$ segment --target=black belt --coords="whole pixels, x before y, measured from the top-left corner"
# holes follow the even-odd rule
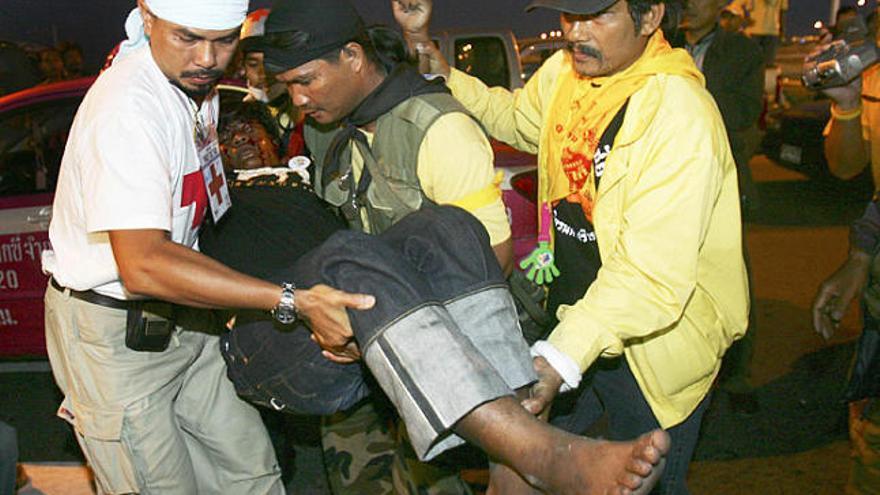
[[[89,303],[120,310],[129,310],[133,304],[144,302],[140,300],[134,301],[121,300],[117,299],[97,293],[93,290],[81,291],[66,288],[60,285],[54,278],[50,278],[50,283],[52,287],[61,292],[69,291],[70,296]]]

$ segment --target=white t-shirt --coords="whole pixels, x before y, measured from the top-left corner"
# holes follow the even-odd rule
[[[93,289],[102,294],[121,299],[133,298],[122,286],[107,234],[110,230],[157,229],[169,232],[173,241],[197,250],[197,235],[209,204],[194,138],[197,108],[195,102],[170,83],[153,60],[148,45],[123,59],[100,75],[85,97],[74,120],[60,168],[49,235],[54,251],[43,252],[43,268],[62,285],[77,290]],[[216,128],[218,99],[216,95],[205,99],[198,113],[201,124]]]

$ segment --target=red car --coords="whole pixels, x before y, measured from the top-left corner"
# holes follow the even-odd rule
[[[86,91],[95,78],[88,77],[28,89],[0,98],[0,356],[43,355],[45,351],[43,324],[43,300],[47,279],[41,270],[40,252],[49,248],[47,227],[50,219],[54,187],[68,132],[76,111]]]
[[[79,104],[96,77],[92,76],[28,89],[0,98],[0,357],[43,356],[45,352],[43,297],[48,277],[41,272],[41,251],[50,248],[47,229],[51,215],[54,188],[68,132]],[[515,253],[518,259],[528,254],[534,246],[536,236],[534,194],[528,199],[533,183],[534,156],[518,152],[501,143],[493,142],[497,166],[504,171],[503,196],[512,225]],[[221,92],[243,92],[244,88],[234,85],[221,85]],[[527,175],[514,175],[525,171]]]

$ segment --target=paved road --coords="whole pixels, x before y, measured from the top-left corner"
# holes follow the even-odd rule
[[[859,327],[855,307],[844,320],[838,336],[827,344],[812,332],[809,311],[816,288],[846,258],[848,223],[860,214],[870,195],[870,185],[864,180],[854,183],[812,183],[759,157],[751,163],[762,197],[763,209],[750,227],[748,242],[754,271],[759,330],[753,367],[753,379],[762,407],[761,413],[749,419],[728,414],[723,394],[717,394],[706,421],[696,460],[691,469],[690,482],[694,494],[842,494],[847,473],[849,453],[845,427],[845,408],[838,398]]]

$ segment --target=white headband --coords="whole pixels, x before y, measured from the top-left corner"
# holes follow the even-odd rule
[[[156,16],[164,20],[180,25],[196,29],[219,30],[232,29],[242,24],[245,19],[248,8],[248,0],[145,0],[146,7]],[[132,51],[148,43],[144,30],[143,21],[139,10],[136,6],[129,14],[125,23],[125,29],[127,38],[120,46],[119,52],[114,59],[114,63]]]
[[[248,9],[248,0],[145,0],[145,4],[152,13],[164,20],[180,25],[197,29],[216,30],[223,30],[235,28],[244,22]]]

